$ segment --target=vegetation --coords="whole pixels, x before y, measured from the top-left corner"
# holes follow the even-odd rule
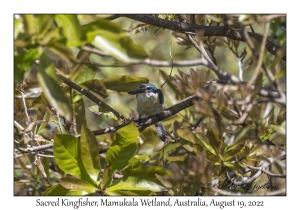
[[[221,195],[286,195],[286,51],[285,15],[113,15],[35,15],[28,14],[14,16],[14,171],[15,195]],[[165,110],[160,114],[137,120],[135,97],[126,93],[144,83],[152,83],[161,89],[165,97]],[[164,144],[157,136],[153,124],[161,120],[168,131],[168,141]]]

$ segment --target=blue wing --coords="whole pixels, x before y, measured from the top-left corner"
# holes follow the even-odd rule
[[[164,96],[161,90],[159,88],[158,91],[160,104],[162,104],[163,106],[164,102]]]

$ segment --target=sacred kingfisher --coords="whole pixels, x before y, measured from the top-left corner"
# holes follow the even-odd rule
[[[157,114],[163,111],[164,105],[164,97],[160,89],[158,89],[152,84],[141,84],[138,88],[127,93],[132,95],[136,95],[137,105],[137,109],[139,116],[139,121],[141,118],[141,116],[147,117],[153,115]],[[156,122],[155,125],[157,133],[160,139],[164,142],[166,141],[166,131],[163,126],[162,122]]]

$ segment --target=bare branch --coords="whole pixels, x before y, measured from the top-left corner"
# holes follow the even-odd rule
[[[256,170],[260,170],[264,173],[270,176],[275,177],[282,178],[286,178],[286,175],[284,174],[275,174],[268,171],[261,167],[255,167],[248,165],[247,166],[248,168]]]
[[[44,150],[53,148],[53,144],[46,144],[44,145],[37,146],[33,147],[31,147],[24,149],[26,148],[17,148],[22,152],[27,153],[36,152]]]

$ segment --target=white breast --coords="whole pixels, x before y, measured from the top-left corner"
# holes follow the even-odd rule
[[[158,94],[152,93],[141,93],[143,94],[139,94],[136,96],[137,102],[137,110],[140,116],[141,115],[143,117],[147,117],[152,115],[157,114],[162,111],[162,107],[163,108],[159,101]]]

